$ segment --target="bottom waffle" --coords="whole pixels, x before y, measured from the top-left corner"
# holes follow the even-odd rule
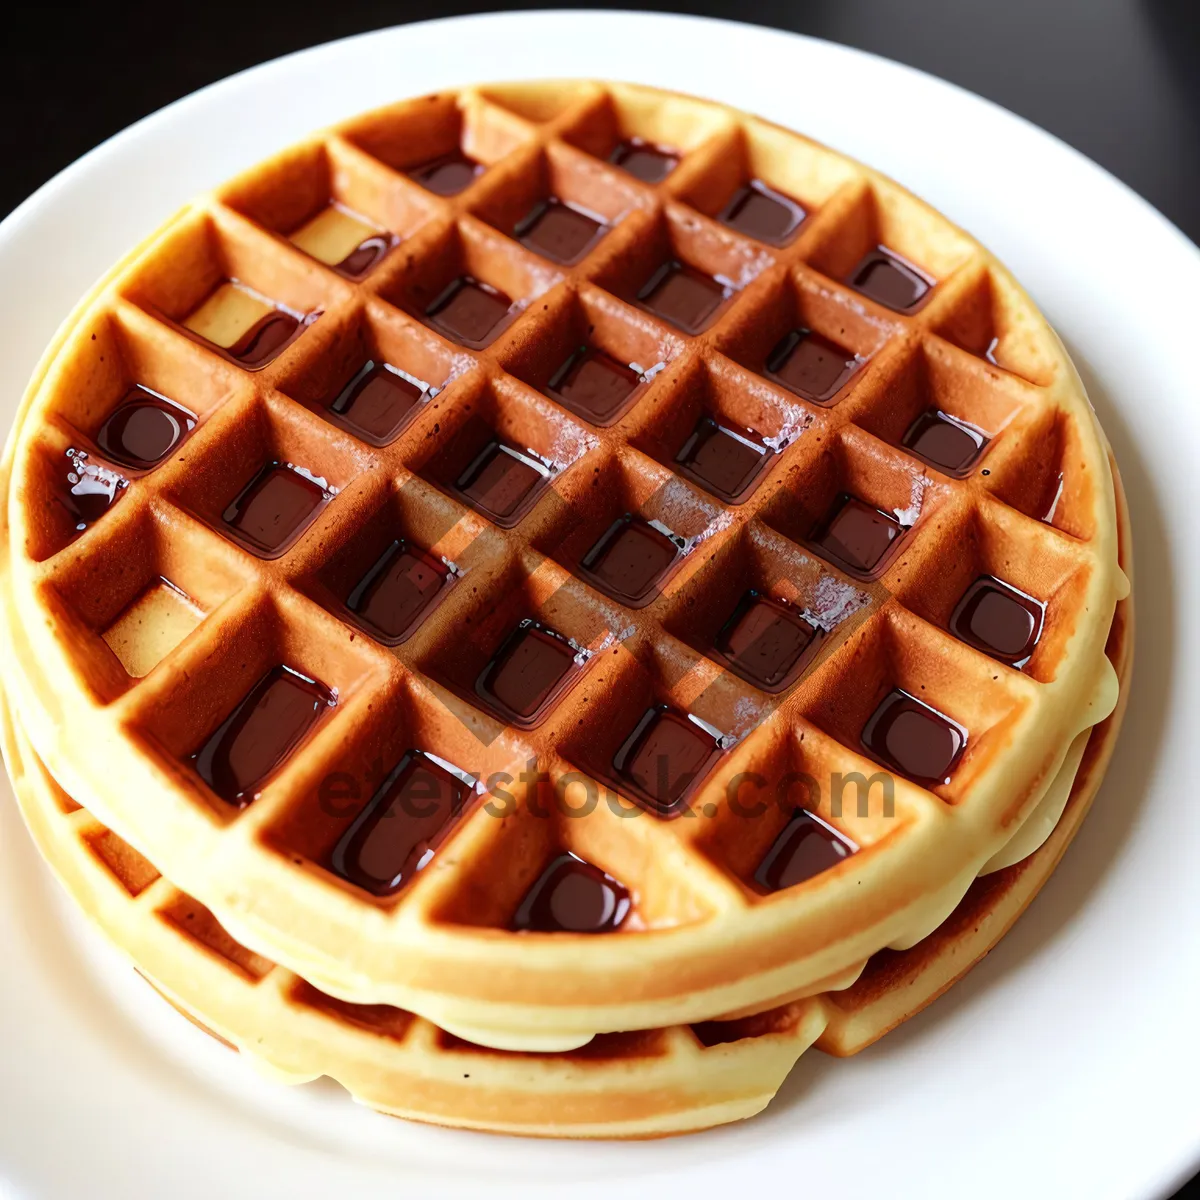
[[[752,1017],[625,1034],[601,1035],[580,1051],[546,1054],[488,1050],[453,1038],[417,1016],[386,1006],[358,1006],[331,999],[295,975],[240,946],[209,914],[59,788],[4,708],[2,742],[19,804],[37,845],[77,904],[173,1005],[273,1077],[296,1084],[327,1075],[341,1083],[359,1102],[388,1114],[450,1126],[516,1134],[561,1137],[648,1137],[699,1130],[753,1115],[769,1102],[801,1053],[812,1044],[835,1055],[854,1054],[933,1001],[997,943],[1048,878],[1087,812],[1107,765],[1123,713],[1132,654],[1132,608],[1128,600],[1118,606],[1107,649],[1121,680],[1121,702],[1112,716],[1076,741],[1056,785],[1070,790],[1063,813],[1043,847],[1023,861],[978,880],[944,925],[910,950],[875,955],[854,987],[809,998]]]

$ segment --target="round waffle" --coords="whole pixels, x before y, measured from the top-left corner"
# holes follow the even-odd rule
[[[1060,794],[1063,813],[1041,848],[1018,863],[976,882],[950,919],[914,949],[876,955],[851,989],[798,1001],[750,1018],[601,1037],[583,1051],[538,1055],[474,1047],[399,1009],[341,1002],[236,942],[203,906],[174,887],[143,857],[73,801],[53,780],[0,699],[0,737],[23,814],[37,844],[77,905],[182,1013],[244,1054],[261,1071],[284,1082],[301,1083],[325,1074],[337,1080],[360,1102],[394,1115],[469,1128],[554,1137],[643,1137],[695,1130],[753,1115],[768,1103],[797,1058],[811,1043],[836,1056],[855,1053],[931,1002],[997,942],[1047,878],[1087,812],[1115,743],[1124,703],[1097,729],[1078,737],[1050,792]],[[1128,678],[1133,650],[1130,603],[1120,605],[1107,650],[1123,682]]]
[[[13,703],[37,752],[73,796],[216,914],[238,939],[345,1000],[399,1005],[489,1045],[565,1049],[602,1032],[709,1019],[851,984],[871,954],[913,945],[941,924],[979,873],[1029,853],[1055,823],[1050,786],[1077,737],[1113,710],[1118,686],[1102,648],[1127,582],[1118,564],[1114,488],[1103,438],[1069,359],[1035,307],[991,254],[889,179],[799,136],[707,102],[619,85],[555,83],[490,87],[408,101],[313,138],[187,208],[101,282],[47,352],[10,443],[3,614]],[[436,803],[398,861],[381,861],[377,833],[416,771]],[[601,900],[594,919],[614,935],[550,932],[563,878]]]

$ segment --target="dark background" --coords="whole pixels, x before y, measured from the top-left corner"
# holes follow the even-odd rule
[[[743,19],[843,42],[916,66],[988,97],[1051,131],[1121,177],[1198,242],[1200,238],[1200,4],[1195,0],[789,0],[695,0],[690,4],[635,5]],[[16,35],[11,27],[1,83],[0,216],[76,157],[142,116],[208,83],[271,58],[332,39],[402,22],[504,7],[453,0],[330,0],[324,3],[243,0],[235,6],[207,3],[171,7],[158,0],[154,4],[20,5],[24,25]],[[520,7],[573,7],[560,0]],[[403,64],[398,64],[397,88],[403,91]]]
[[[791,0],[760,0],[754,5],[726,0],[698,0],[690,5],[654,4],[637,6],[741,19],[854,45],[925,70],[982,94],[1054,133],[1117,175],[1200,242],[1200,9],[1198,0]],[[22,5],[23,28],[10,34],[0,82],[1,216],[81,154],[140,117],[208,83],[271,58],[332,39],[397,23],[485,10],[492,6],[445,0],[333,0],[319,4],[245,0],[235,6],[187,4],[174,9],[158,0],[155,4]],[[1200,1198],[1200,1183],[1194,1181],[1178,1195]],[[521,7],[575,7],[562,1]],[[403,64],[398,64],[397,91],[403,92]]]

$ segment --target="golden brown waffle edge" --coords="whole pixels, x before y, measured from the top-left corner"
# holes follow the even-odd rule
[[[70,895],[90,919],[185,1016],[244,1053],[269,1076],[296,1084],[327,1073],[366,1105],[407,1118],[476,1129],[550,1137],[644,1137],[693,1131],[752,1115],[768,1103],[799,1054],[812,1042],[833,1055],[854,1054],[930,1003],[996,944],[1045,882],[1086,815],[1114,747],[1125,700],[1091,735],[1062,817],[1048,841],[1025,861],[978,881],[950,920],[914,950],[878,955],[853,988],[728,1025],[612,1036],[583,1054],[529,1055],[490,1051],[442,1036],[419,1019],[376,1007],[341,1006],[292,975],[239,947],[211,922],[198,929],[186,919],[206,914],[56,786],[3,705],[2,742],[18,799],[34,840]],[[1132,600],[1121,604],[1108,649],[1124,685],[1132,668]]]

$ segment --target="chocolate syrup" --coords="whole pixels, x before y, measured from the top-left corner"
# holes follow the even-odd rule
[[[656,269],[636,295],[638,302],[649,311],[661,317],[687,333],[698,334],[706,328],[714,316],[733,292],[733,288],[678,260],[669,260]]]
[[[745,236],[779,247],[786,245],[794,238],[807,214],[802,206],[787,196],[771,188],[760,180],[755,179],[738,189],[717,219]]]
[[[532,452],[522,453],[494,439],[480,452],[457,480],[456,487],[474,507],[502,528],[514,527],[531,507],[550,477],[550,466],[531,456]]]
[[[457,195],[473,182],[486,168],[481,164],[471,159],[458,149],[410,168],[407,173],[409,177],[429,191],[444,197]]]
[[[602,427],[613,423],[623,412],[627,402],[645,378],[630,365],[625,365],[602,350],[582,345],[567,359],[551,378],[546,388],[547,394],[594,424]]]
[[[632,904],[628,888],[603,871],[573,854],[559,854],[541,874],[521,902],[512,921],[512,930],[537,934],[609,934],[623,924]]]
[[[830,406],[840,391],[864,362],[854,353],[808,328],[792,329],[774,348],[765,362],[768,376],[804,398],[821,405]]]
[[[492,340],[502,327],[512,308],[511,298],[492,286],[467,274],[453,281],[426,309],[426,315],[434,325],[459,342],[475,348],[481,348]]]
[[[861,733],[862,746],[876,759],[918,783],[930,785],[946,784],[966,745],[968,734],[963,727],[903,690],[896,688],[886,696],[868,720]]]
[[[362,279],[375,267],[398,241],[393,235],[386,233],[378,233],[366,238],[340,262],[334,265],[334,270],[352,280]]]
[[[81,532],[100,518],[124,493],[128,486],[128,480],[112,469],[91,461],[86,452],[71,448],[66,451],[68,466],[65,479],[68,488],[58,498],[72,518],[76,532]]]
[[[880,573],[894,546],[907,530],[894,516],[873,507],[846,493],[841,493],[835,500],[829,516],[810,540],[821,553],[850,574],[863,579],[873,578]]]
[[[512,922],[512,930],[536,932],[605,933],[618,929],[628,916],[631,906],[630,891],[616,879],[571,853],[565,853],[552,860],[520,903]]]
[[[774,892],[797,885],[839,864],[859,848],[815,814],[798,808],[765,855],[754,874],[754,881],[764,892]]]
[[[148,470],[167,456],[196,425],[195,414],[156,392],[135,384],[125,392],[118,405],[99,429],[96,439],[97,447],[110,459],[136,470]]]
[[[604,221],[595,215],[554,197],[550,197],[535,205],[528,214],[517,223],[514,229],[516,239],[533,251],[560,264],[571,265],[581,259],[607,229]]]
[[[629,788],[634,798],[658,816],[669,818],[680,815],[688,799],[725,751],[718,737],[685,714],[667,705],[658,705],[646,711],[613,758],[613,769]]]
[[[440,600],[457,576],[446,563],[402,538],[392,542],[349,593],[346,606],[362,626],[378,640],[388,645],[399,645],[411,636]]]
[[[990,440],[981,431],[937,409],[931,408],[920,414],[906,432],[902,445],[936,468],[951,476],[960,477],[970,472]]]
[[[311,522],[319,510],[333,497],[322,485],[290,464],[273,461],[264,465],[224,511],[223,518],[238,540],[261,557],[270,558],[281,554]]]
[[[257,789],[307,735],[324,711],[336,705],[336,696],[321,683],[282,664],[266,672],[190,759],[201,778],[221,798],[241,808],[257,797]]]
[[[767,692],[778,693],[791,685],[812,659],[823,635],[822,631],[789,605],[751,590],[742,597],[734,611],[715,639],[714,649],[740,677]]]
[[[865,255],[849,274],[846,281],[859,292],[887,307],[897,311],[911,310],[924,299],[934,284],[934,280],[913,264],[908,262],[884,246],[880,245]]]
[[[657,184],[666,178],[678,164],[680,156],[675,150],[653,144],[639,137],[631,137],[617,144],[607,160],[643,182],[649,184]]]
[[[721,424],[707,416],[703,416],[677,455],[676,462],[683,472],[717,497],[732,504],[740,504],[752,493],[765,469],[773,459],[776,451],[764,442],[761,436],[751,429],[737,430]]]
[[[411,750],[405,754],[330,853],[330,867],[337,875],[376,896],[393,895],[427,865],[452,831],[474,791],[471,784],[437,760],[421,751]]]
[[[343,425],[373,445],[385,446],[417,415],[421,404],[433,393],[430,386],[385,363],[368,360],[345,386],[329,407]]]
[[[230,346],[224,351],[227,355],[251,370],[258,370],[270,363],[302,331],[303,325],[298,317],[279,309],[273,309],[261,317]]]
[[[683,552],[686,544],[683,540],[660,529],[638,517],[626,514],[613,523],[582,559],[580,566],[586,578],[614,598],[632,607],[643,607],[657,594],[656,588]]]
[[[1041,602],[994,577],[985,575],[978,578],[970,585],[956,606],[949,620],[949,629],[956,637],[986,654],[1015,668],[1020,668],[1028,663],[1042,631],[1045,607]]]
[[[525,618],[512,630],[476,680],[475,692],[511,724],[529,729],[541,723],[550,709],[577,680],[589,656],[587,651],[578,649],[565,637],[537,621]]]
[[[82,462],[84,456],[81,452],[72,462],[67,474],[69,489],[63,502],[76,521],[76,530],[81,531],[96,521],[119,499],[128,483],[115,472],[96,464]]]

